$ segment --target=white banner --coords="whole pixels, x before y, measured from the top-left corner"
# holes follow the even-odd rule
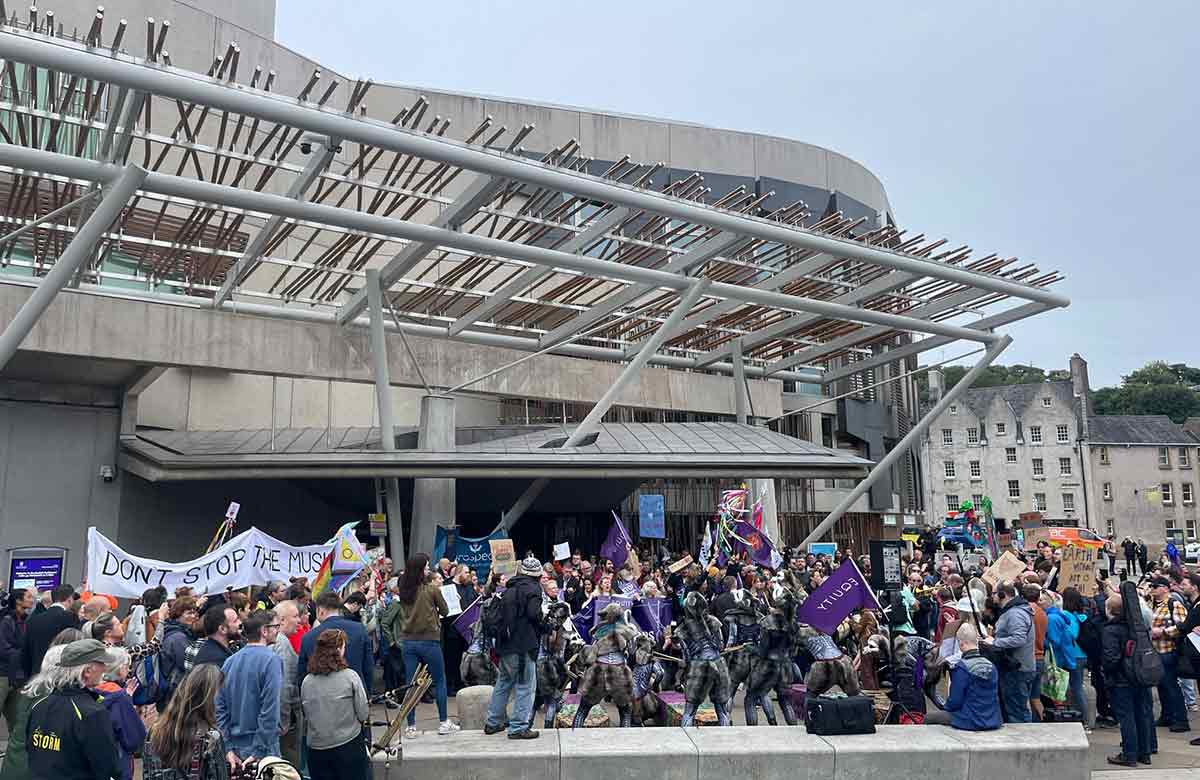
[[[206,555],[191,561],[171,563],[135,556],[124,551],[91,526],[88,530],[87,581],[90,591],[119,597],[140,598],[145,590],[162,585],[172,595],[177,587],[188,586],[197,594],[221,593],[230,587],[240,588],[252,585],[264,585],[273,580],[287,581],[292,577],[307,577],[312,581],[331,545],[291,546],[253,528],[241,533]]]

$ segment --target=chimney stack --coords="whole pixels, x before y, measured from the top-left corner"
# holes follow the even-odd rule
[[[945,391],[944,376],[941,369],[936,368],[929,370],[928,375],[929,399],[932,404],[939,402],[943,396]]]
[[[1088,422],[1091,414],[1090,393],[1090,385],[1088,375],[1088,364],[1077,352],[1070,357],[1070,372],[1074,397],[1078,398],[1078,407],[1080,418],[1080,435],[1085,439],[1089,438]]]

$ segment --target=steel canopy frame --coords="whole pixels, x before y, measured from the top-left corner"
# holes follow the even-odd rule
[[[593,276],[681,291],[689,289],[693,280],[677,273],[582,256],[537,246],[517,243],[308,202],[262,192],[253,192],[161,173],[147,173],[141,190],[204,202],[217,203],[309,222],[335,225],[422,243],[442,244],[484,255],[509,257],[552,268],[561,267]],[[710,295],[852,322],[858,322],[990,344],[999,338],[991,333],[958,326],[722,282],[714,282],[707,288]],[[30,148],[0,145],[0,164],[54,173],[74,178],[107,183],[119,177],[120,167]]]
[[[155,63],[141,63],[62,41],[8,29],[0,37],[0,57],[89,77],[122,87],[201,104],[387,150],[409,154],[497,177],[501,177],[646,211],[728,232],[862,261],[1057,307],[1069,306],[1069,298],[1050,291],[896,252],[827,236],[638,189],[577,172],[556,168],[500,152],[473,147],[443,138],[415,133],[370,119],[356,118],[245,88],[236,89]],[[347,320],[365,308],[365,294],[340,319]]]

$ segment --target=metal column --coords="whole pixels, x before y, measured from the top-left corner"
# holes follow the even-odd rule
[[[876,478],[885,473],[915,445],[933,423],[938,418],[1012,342],[1011,336],[1004,335],[990,345],[982,358],[945,395],[874,467],[870,472],[801,543],[802,547],[820,540],[858,499],[867,492]]]
[[[639,351],[625,367],[617,379],[563,444],[563,448],[574,447],[597,429],[604,416],[625,387],[641,370],[666,339],[667,335],[691,309],[709,287],[710,281],[705,278],[693,282],[667,320],[646,341],[645,347]],[[532,505],[550,481],[543,478],[534,481],[508,511],[502,517],[499,527],[506,530],[511,528]]]
[[[365,285],[367,290],[370,330],[370,342],[381,436],[381,447],[384,452],[396,450],[391,400],[390,384],[385,327],[379,273],[377,269],[367,269]],[[388,535],[391,557],[398,563],[406,558],[402,515],[397,477],[387,477],[383,479],[388,519]]]
[[[66,286],[75,272],[91,255],[91,250],[103,237],[109,226],[116,221],[147,175],[145,170],[137,166],[127,166],[102,196],[94,211],[79,227],[74,237],[0,336],[0,371],[4,368],[59,292]]]
[[[738,339],[732,342],[731,352],[732,374],[734,385],[735,417],[738,424],[745,424],[749,423],[748,410],[747,388],[742,351],[742,341]]]

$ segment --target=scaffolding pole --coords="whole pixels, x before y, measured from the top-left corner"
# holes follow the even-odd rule
[[[367,269],[365,282],[370,326],[370,345],[380,428],[381,449],[386,453],[396,450],[394,426],[391,402],[390,379],[379,269]],[[391,556],[398,561],[405,560],[405,546],[398,480],[394,477],[383,478],[388,519],[388,534]]]

